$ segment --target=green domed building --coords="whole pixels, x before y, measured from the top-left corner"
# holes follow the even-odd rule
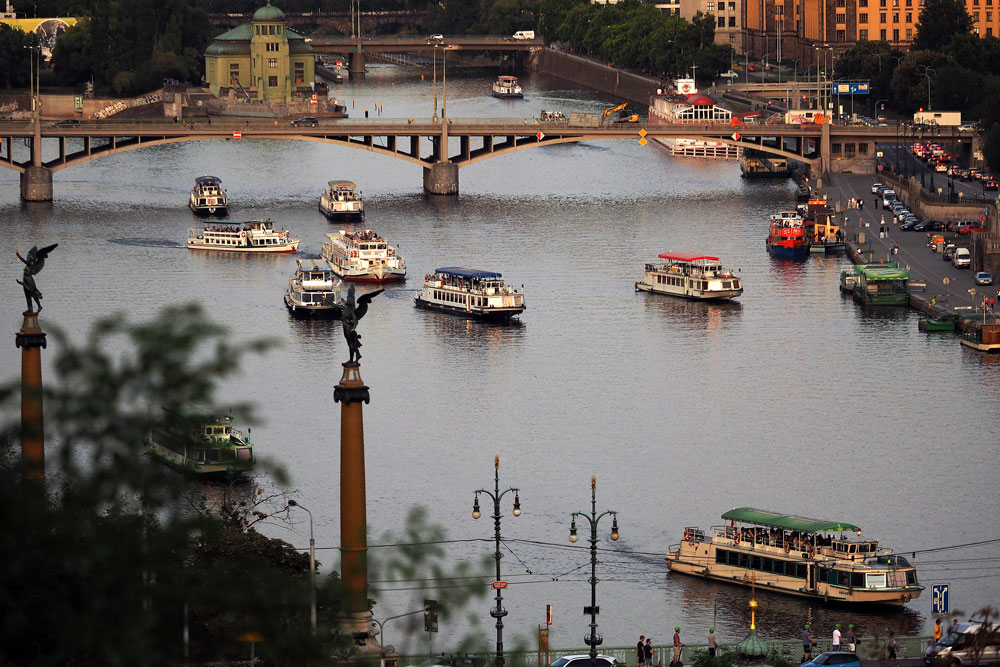
[[[314,51],[303,36],[286,27],[284,12],[268,3],[255,12],[250,23],[239,26],[216,37],[205,53],[205,78],[213,95],[222,97],[230,88],[235,89],[237,97],[257,102],[274,103],[288,103],[311,94],[315,80]]]

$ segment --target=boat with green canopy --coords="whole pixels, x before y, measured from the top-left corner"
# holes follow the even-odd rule
[[[852,285],[854,299],[862,303],[866,306],[879,306],[883,305],[904,306],[909,305],[909,272],[907,268],[901,267],[896,263],[878,264],[856,265],[853,271],[842,274],[841,281],[842,286],[848,283]]]
[[[685,528],[682,542],[670,546],[666,555],[666,567],[674,572],[745,586],[756,586],[781,593],[839,603],[901,606],[918,597],[923,588],[918,582],[915,568],[907,559],[879,546],[877,541],[861,539],[861,528],[849,522],[813,519],[747,507],[733,509],[723,514],[723,525],[711,527],[708,533],[696,527]]]

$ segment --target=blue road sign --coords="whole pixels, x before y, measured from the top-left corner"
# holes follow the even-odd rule
[[[870,84],[866,81],[859,81],[857,82],[838,82],[832,84],[832,94],[836,95],[863,94],[870,94]]]
[[[936,584],[932,586],[932,614],[945,614],[949,613],[949,584]]]

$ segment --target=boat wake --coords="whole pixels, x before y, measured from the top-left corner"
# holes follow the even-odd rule
[[[163,247],[180,248],[185,246],[175,240],[159,238],[112,238],[108,242],[123,245],[145,247]]]

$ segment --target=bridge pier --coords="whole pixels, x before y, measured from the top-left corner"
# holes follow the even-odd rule
[[[22,199],[26,201],[53,201],[52,173],[51,169],[40,166],[28,166],[20,175],[20,194]]]
[[[451,162],[444,161],[433,164],[430,168],[423,168],[423,183],[425,191],[432,194],[451,195],[457,195],[459,182],[458,175],[458,166]]]
[[[363,78],[366,72],[364,54],[360,49],[349,53],[348,73],[352,79],[359,78]]]

